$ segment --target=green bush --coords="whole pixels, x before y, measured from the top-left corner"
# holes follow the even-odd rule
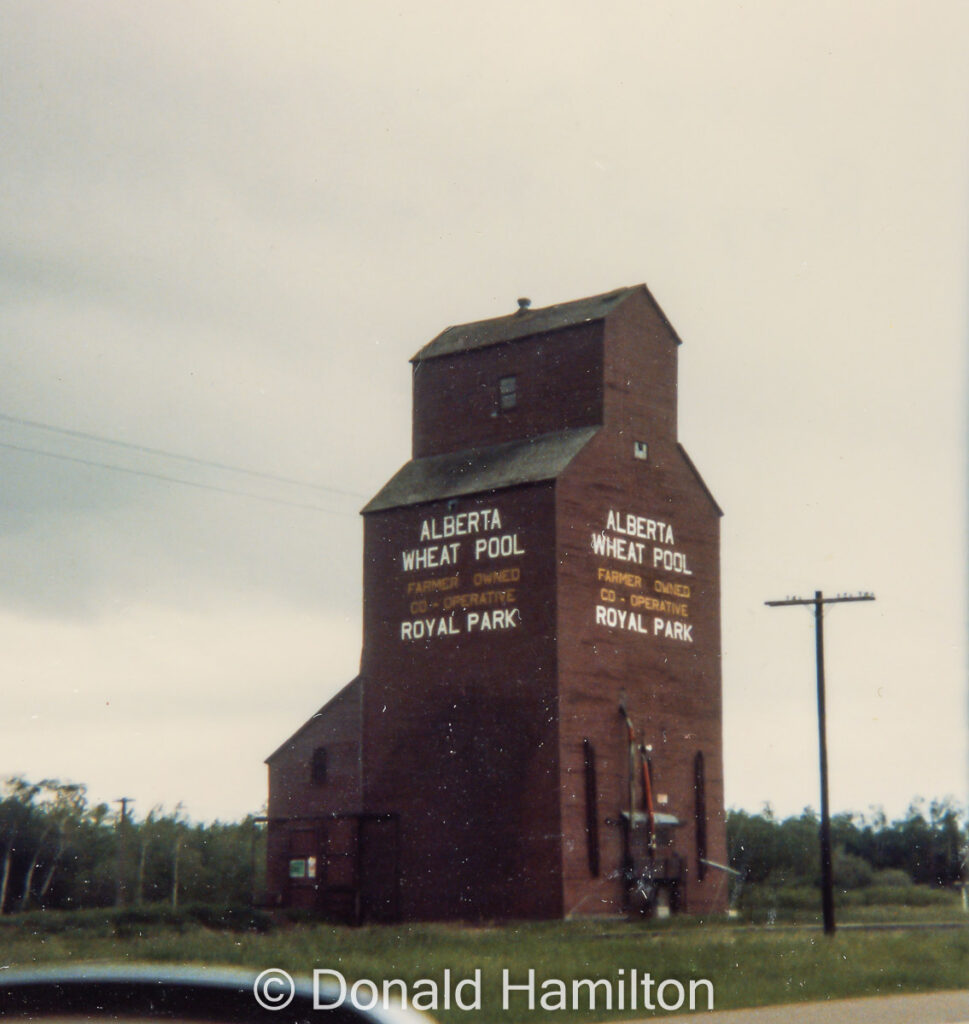
[[[812,920],[820,913],[820,886],[788,886],[748,885],[742,891],[738,909],[744,918],[754,923],[801,922]],[[951,906],[959,901],[953,891],[909,883],[908,885],[869,885],[849,890],[835,888],[835,902],[837,907],[896,907],[927,908]]]
[[[101,936],[110,936],[114,934],[113,910],[93,909],[35,911],[19,914],[11,914],[0,917],[0,935],[4,932],[18,932],[39,935],[55,935],[65,933],[77,933]]]
[[[911,878],[904,870],[892,868],[887,868],[875,872],[873,880],[873,884],[880,887],[911,888],[914,884]]]
[[[838,849],[834,853],[832,867],[834,885],[841,890],[853,890],[867,887],[873,883],[875,873],[870,863],[858,856],[847,852],[842,849]]]
[[[236,932],[267,932],[273,927],[273,919],[271,915],[263,911],[240,905],[214,906],[207,904],[197,904],[184,908],[183,913],[186,919],[208,928]]]
[[[754,914],[757,919],[762,918],[765,912],[773,911],[812,910],[818,906],[819,893],[816,888],[809,886],[780,886],[758,885],[745,887],[740,898],[740,909]]]
[[[878,905],[920,907],[943,906],[954,902],[955,898],[951,891],[924,885],[911,884],[907,886],[889,885],[875,885],[843,894],[840,898],[845,905],[868,906]]]
[[[235,932],[268,932],[273,926],[273,918],[265,912],[241,905],[213,906],[202,904],[187,905],[176,910],[165,904],[158,903],[132,907],[57,911],[37,911],[0,917],[0,936],[7,929],[41,935],[81,932],[94,935],[130,938],[166,929],[183,932],[194,924],[212,930]]]

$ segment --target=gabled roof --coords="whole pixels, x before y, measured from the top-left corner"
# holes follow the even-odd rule
[[[362,676],[358,675],[343,687],[289,737],[266,758],[264,762],[269,764],[285,751],[289,749],[297,738],[303,733],[314,726],[325,712],[333,705],[347,697],[355,687],[359,690],[362,683]]]
[[[537,309],[523,308],[510,315],[447,328],[420,350],[411,360],[415,363],[450,354],[482,348],[536,334],[600,320],[610,313],[638,288],[646,288],[642,285],[622,288],[608,293]]]
[[[487,447],[437,455],[413,460],[404,465],[364,508],[363,514],[455,497],[555,479],[601,428],[594,426],[563,431]]]
[[[722,517],[724,514],[718,503],[711,492],[688,454],[682,444],[677,443],[677,448],[684,460],[686,465],[695,478],[703,492],[710,502],[717,514]]]

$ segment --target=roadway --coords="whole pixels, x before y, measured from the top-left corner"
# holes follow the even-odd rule
[[[969,990],[922,994],[872,997],[794,1004],[739,1010],[718,1011],[696,1014],[670,1015],[669,1019],[677,1024],[969,1024]]]

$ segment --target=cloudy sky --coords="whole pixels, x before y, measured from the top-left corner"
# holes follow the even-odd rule
[[[134,796],[138,815],[160,803],[205,819],[258,811],[265,798],[265,757],[358,669],[362,504],[409,457],[409,356],[446,325],[510,313],[521,294],[540,306],[646,281],[681,336],[680,436],[722,506],[727,802],[790,813],[818,803],[812,613],[764,608],[766,598],[870,590],[877,602],[835,607],[826,619],[832,806],[901,813],[912,797],[967,797],[966,431],[969,132],[969,7],[959,2],[821,2],[251,3],[4,1],[0,37],[0,650],[0,771],[85,781],[96,799]]]

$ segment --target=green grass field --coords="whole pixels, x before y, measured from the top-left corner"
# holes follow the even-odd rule
[[[512,982],[521,983],[534,968],[537,997],[544,980],[607,979],[616,997],[618,971],[649,973],[656,983],[673,978],[687,987],[691,979],[708,979],[713,985],[717,1010],[775,1003],[966,987],[969,976],[969,927],[962,912],[952,906],[950,918],[960,928],[862,931],[845,928],[830,939],[809,926],[756,927],[729,923],[704,924],[688,920],[658,923],[598,920],[476,927],[433,925],[350,928],[305,924],[277,927],[263,933],[210,929],[194,924],[131,921],[100,912],[30,915],[0,922],[0,959],[8,966],[87,961],[190,963],[276,967],[308,975],[315,967],[339,970],[348,980],[402,978],[411,986],[422,977],[441,983],[447,967],[455,980],[481,972],[481,1012],[437,1009],[431,1013],[447,1024],[461,1020],[518,1022],[547,1016],[572,1021],[651,1016],[648,1011],[580,1007],[574,1011],[529,1011],[525,993],[511,993],[507,1010],[502,1006],[502,972],[508,969]],[[927,918],[918,908],[890,908],[896,924]],[[674,999],[675,987],[668,990],[667,1001]]]

